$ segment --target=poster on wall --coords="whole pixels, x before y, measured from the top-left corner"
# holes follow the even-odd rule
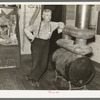
[[[18,45],[18,41],[16,35],[16,26],[17,24],[16,23],[17,19],[15,11],[15,8],[14,7],[6,6],[8,5],[4,6],[6,5],[0,5],[0,44],[3,45]]]

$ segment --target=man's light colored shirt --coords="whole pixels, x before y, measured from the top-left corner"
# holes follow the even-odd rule
[[[60,22],[54,22],[50,21],[50,22],[44,25],[42,24],[40,25],[40,23],[38,23],[28,26],[25,30],[25,32],[28,38],[30,39],[34,39],[34,37],[44,39],[50,39],[54,30],[56,30],[58,27],[58,33],[61,33],[62,31],[63,30],[59,27],[64,23]],[[31,33],[32,31],[33,33],[34,34]],[[40,26],[40,30],[39,29]]]

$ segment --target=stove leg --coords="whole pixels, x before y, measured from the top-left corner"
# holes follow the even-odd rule
[[[55,71],[55,83],[57,80],[58,74],[56,70]]]
[[[69,84],[69,90],[87,90],[86,85],[79,87],[72,87],[72,85],[70,81],[68,82]]]
[[[72,89],[70,80],[68,83],[69,83],[69,90],[71,90]]]

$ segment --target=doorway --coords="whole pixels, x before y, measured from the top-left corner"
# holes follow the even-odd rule
[[[60,22],[61,21],[65,22],[65,15],[64,11],[65,7],[64,5],[45,5],[41,8],[44,8],[41,10],[46,9],[50,9],[52,12],[52,17],[51,21]],[[51,56],[54,52],[54,51],[58,49],[59,47],[56,43],[57,40],[61,38],[62,38],[62,33],[58,34],[58,30],[56,29],[53,33],[51,38],[50,41],[50,54]]]

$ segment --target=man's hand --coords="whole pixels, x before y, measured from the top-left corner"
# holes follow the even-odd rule
[[[34,41],[35,35],[33,35],[27,28],[24,30],[26,35],[31,41],[32,43],[33,39]]]
[[[32,43],[35,38],[34,34],[32,39],[31,37],[31,41]]]
[[[65,26],[63,22],[59,22],[58,34],[59,33],[61,33],[64,27]]]

